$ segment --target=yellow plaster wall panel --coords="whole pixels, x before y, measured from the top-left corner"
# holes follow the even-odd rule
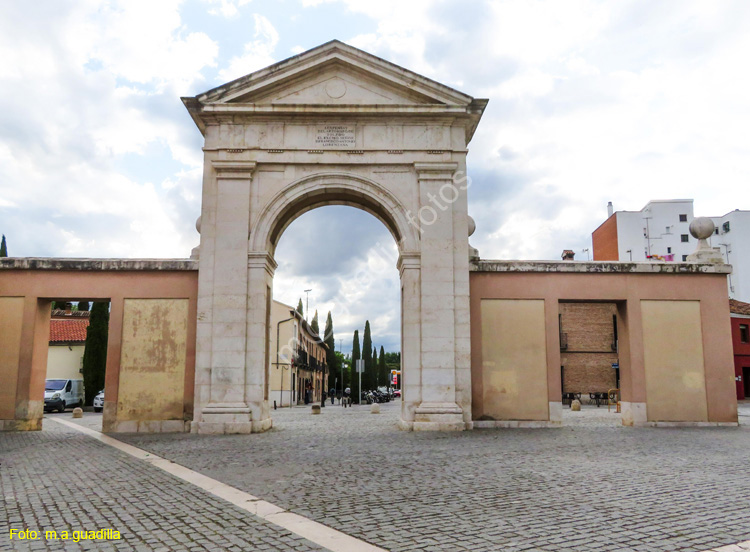
[[[544,300],[514,300],[488,299],[481,302],[482,368],[484,406],[482,416],[496,420],[549,420],[549,409],[547,395],[547,369]]]
[[[17,388],[24,304],[24,297],[0,297],[0,383],[0,419],[10,420],[15,418],[16,389]]]
[[[124,304],[121,357],[117,413],[117,421],[134,420],[166,420],[183,418],[184,396],[184,378],[187,348],[188,320],[188,299],[125,299]]]
[[[700,307],[700,301],[669,301],[641,300],[646,385],[647,421],[683,421],[697,422],[708,421]]]

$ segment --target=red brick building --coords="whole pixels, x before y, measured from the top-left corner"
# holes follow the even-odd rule
[[[750,303],[746,303],[730,299],[730,311],[731,329],[734,355],[735,373],[735,377],[737,389],[737,396],[738,400],[750,399]]]

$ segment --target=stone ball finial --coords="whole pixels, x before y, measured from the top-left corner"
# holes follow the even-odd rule
[[[694,252],[687,256],[687,261],[692,262],[718,264],[723,264],[723,258],[718,248],[712,248],[706,240],[713,235],[715,228],[713,221],[709,218],[705,217],[697,217],[690,223],[689,228],[691,235],[698,240],[697,248]]]
[[[689,224],[689,231],[693,237],[699,240],[704,240],[712,236],[715,230],[715,224],[709,217],[697,217]]]
[[[474,220],[471,216],[468,216],[468,236],[472,236],[476,229],[476,224]]]
[[[196,220],[195,227],[198,233],[200,234],[201,230],[201,216],[199,216]]]

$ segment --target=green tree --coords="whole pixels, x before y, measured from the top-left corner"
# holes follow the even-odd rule
[[[310,325],[313,332],[319,335],[320,331],[319,328],[318,313],[316,309],[314,316]]]
[[[69,303],[68,302],[63,300],[64,301],[54,301],[52,307],[53,309],[62,310],[67,310],[68,308]]]
[[[349,384],[349,370],[348,361],[344,355],[338,351],[334,351],[335,361],[335,368],[329,372],[329,388],[335,388],[338,394]],[[342,376],[343,378],[343,384],[342,381]]]
[[[88,301],[79,301],[78,304],[78,311],[89,311],[90,307],[90,305]]]
[[[372,358],[373,372],[375,376],[375,379],[374,383],[373,388],[376,388],[381,385],[380,375],[378,370],[378,366],[377,347],[373,347]]]
[[[362,346],[364,365],[365,363],[365,370],[362,375],[363,387],[368,390],[373,388],[375,380],[373,377],[372,366],[372,344],[369,320],[367,320],[365,326]]]
[[[94,302],[90,315],[84,352],[82,369],[85,389],[85,404],[90,405],[95,395],[104,388],[106,368],[109,315],[109,302]]]
[[[360,359],[360,346],[358,330],[354,330],[351,359],[351,386],[353,401],[357,403],[361,392],[359,388],[359,377],[356,371],[356,360]]]
[[[349,355],[344,356],[342,353],[337,353],[337,356],[339,356],[343,366],[343,384],[339,385],[341,390],[352,386],[352,377],[351,379],[352,367],[351,356]]]
[[[0,242],[0,257],[8,257],[6,238],[4,234],[2,235],[2,239]]]
[[[296,311],[301,315],[299,316],[304,316],[304,312],[303,305],[301,298],[300,297]]]
[[[380,349],[379,364],[379,371],[381,375],[381,381],[384,383],[382,384],[390,387],[390,373],[386,365],[384,349],[382,345]]]

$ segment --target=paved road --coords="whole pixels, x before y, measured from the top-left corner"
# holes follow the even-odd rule
[[[616,415],[594,407],[577,414],[565,410],[565,429],[478,430],[461,434],[399,432],[396,428],[398,404],[387,404],[380,415],[371,415],[367,407],[348,409],[326,406],[321,416],[311,416],[306,407],[274,412],[275,428],[268,433],[248,436],[129,435],[118,438],[353,536],[393,551],[634,551],[700,551],[750,539],[750,479],[746,476],[750,428],[622,428]],[[65,525],[126,528],[122,550],[315,550],[319,548],[148,465],[54,423],[45,423],[44,432],[0,436],[0,489],[5,499],[5,517],[0,514],[0,549],[8,548],[7,525],[26,524],[29,528]],[[69,543],[50,547],[59,550],[99,549]],[[95,428],[99,418],[91,414],[81,422]],[[750,423],[750,405],[742,405],[743,420]]]

